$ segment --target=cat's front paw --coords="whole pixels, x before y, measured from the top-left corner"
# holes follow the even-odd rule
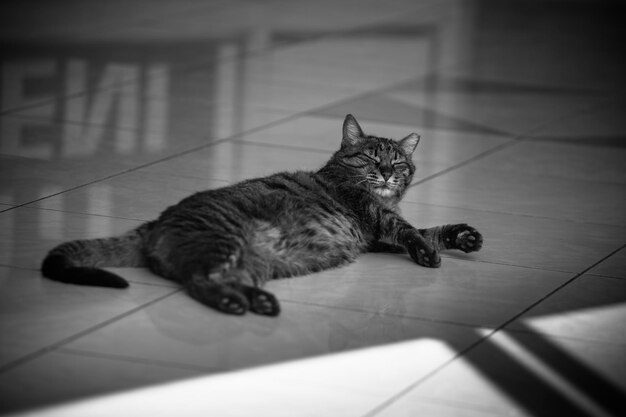
[[[474,228],[466,224],[459,224],[453,226],[449,231],[445,237],[446,241],[446,245],[450,245],[450,248],[460,250],[467,253],[478,251],[482,248],[483,240],[482,234]]]
[[[424,243],[420,245],[420,244],[411,245],[407,248],[410,255],[413,260],[420,265],[425,267],[436,268],[441,267],[441,259],[438,253],[431,247]]]

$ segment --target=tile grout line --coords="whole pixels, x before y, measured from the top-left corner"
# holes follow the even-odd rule
[[[482,260],[478,258],[474,259],[467,259],[450,255],[442,252],[441,257],[447,259],[451,259],[468,262],[472,262],[480,264],[495,265],[508,267],[525,269],[537,271],[549,272],[569,274],[575,273],[574,271],[570,271],[559,269],[547,267],[534,266],[528,265],[523,265],[511,263],[507,263],[503,261],[497,262],[499,261]]]
[[[198,366],[180,362],[165,361],[161,360],[140,358],[140,357],[127,356],[115,354],[110,354],[82,349],[69,348],[59,347],[56,351],[56,353],[72,356],[80,356],[84,357],[106,359],[131,363],[139,364],[152,365],[202,372],[203,374],[207,372],[216,373],[226,372],[226,370],[222,368],[206,367]]]
[[[44,347],[10,362],[7,364],[0,366],[0,374],[10,370],[39,357],[47,353],[49,353],[65,345],[86,335],[96,331],[125,318],[182,291],[182,288],[178,288],[141,305],[133,308],[111,318],[90,327],[56,342],[50,344]]]
[[[593,276],[596,277],[610,279],[621,280],[625,280],[626,278],[626,276],[619,276],[603,274],[595,273],[588,273],[587,275]]]
[[[535,307],[558,292],[565,287],[575,281],[594,267],[611,257],[626,247],[626,243],[622,245],[591,265],[587,267],[559,286],[511,317],[478,340],[456,354],[450,359],[408,386],[403,389],[380,404],[364,415],[363,417],[374,417],[385,409],[393,404],[440,371],[455,361],[468,353],[491,338],[497,333]]]
[[[65,210],[47,207],[30,206],[22,207],[35,210],[49,211],[70,214],[90,216],[106,218],[141,222],[147,222],[153,219],[147,219],[135,218],[120,216],[110,215],[106,215],[98,213],[90,213],[78,211],[69,210]],[[66,192],[70,192],[75,189],[72,188],[56,194],[44,197],[44,199],[53,197]],[[42,199],[26,203],[27,205],[34,204]],[[124,175],[124,173],[120,173],[120,175]],[[104,181],[105,179],[101,179]]]
[[[488,326],[484,326],[477,323],[473,324],[469,323],[464,323],[447,320],[428,318],[390,312],[386,312],[382,313],[354,307],[345,307],[337,305],[329,305],[307,301],[290,300],[281,298],[279,302],[283,303],[315,307],[334,310],[345,311],[395,318],[412,320],[427,323],[442,324],[467,328],[474,328],[478,327],[491,328]]]

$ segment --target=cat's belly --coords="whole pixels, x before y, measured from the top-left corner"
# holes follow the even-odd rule
[[[297,213],[284,213],[273,221],[255,220],[250,243],[250,250],[263,259],[271,270],[270,275],[274,278],[305,274],[338,266],[354,261],[359,254],[365,251],[368,246],[367,240],[352,219],[340,213],[334,212],[323,212],[312,207],[307,210],[303,210]]]

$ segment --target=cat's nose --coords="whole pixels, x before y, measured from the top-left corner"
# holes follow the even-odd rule
[[[385,182],[387,182],[392,175],[392,172],[390,171],[385,170],[381,170],[381,174]]]

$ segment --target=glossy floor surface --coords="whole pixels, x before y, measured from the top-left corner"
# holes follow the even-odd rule
[[[373,416],[439,416],[624,415],[626,384],[626,75],[624,9],[620,2],[594,1],[406,0],[234,1],[3,1],[0,7],[1,63],[0,172],[0,412],[38,415]],[[403,216],[418,227],[467,222],[485,235],[484,249],[476,254],[444,253],[441,269],[421,268],[404,255],[367,254],[348,267],[268,284],[284,308],[279,318],[224,316],[191,300],[178,286],[140,269],[118,269],[132,284],[127,291],[70,286],[42,279],[38,269],[45,252],[64,240],[117,235],[157,215],[163,208],[194,192],[281,170],[316,169],[339,147],[344,114],[353,113],[367,132],[398,139],[416,131],[423,137],[414,157],[418,171],[402,205]]]

